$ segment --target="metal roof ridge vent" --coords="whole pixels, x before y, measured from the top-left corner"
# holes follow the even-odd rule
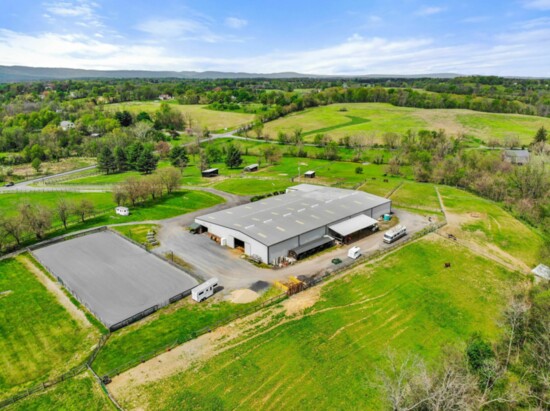
[[[282,215],[284,216],[282,217],[287,217],[291,215],[293,213],[287,213]]]
[[[319,206],[319,204],[317,203],[310,206],[312,208]]]
[[[298,210],[296,211],[299,212],[305,211],[305,208],[302,208]]]
[[[256,225],[252,224],[244,227],[246,228],[244,229],[249,229],[254,227]]]
[[[272,219],[268,219],[263,221],[264,224],[267,223],[274,221]]]
[[[326,200],[325,203],[329,203],[333,201],[333,199],[328,199],[330,200]]]

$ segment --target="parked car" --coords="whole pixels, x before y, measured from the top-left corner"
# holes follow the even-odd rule
[[[5,184],[4,187],[10,187],[14,186],[14,182],[9,182]]]

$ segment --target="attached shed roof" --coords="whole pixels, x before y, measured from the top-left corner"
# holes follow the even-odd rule
[[[324,236],[295,248],[289,251],[294,253],[299,256],[299,255],[316,248],[321,246],[326,245],[334,241],[334,239],[328,236]]]
[[[357,216],[336,224],[328,227],[329,229],[344,237],[366,228],[370,227],[377,224],[377,220],[363,214]]]
[[[505,154],[507,157],[522,158],[529,158],[530,154],[528,150],[507,150],[506,149]]]
[[[209,173],[218,171],[218,168],[212,168],[204,170],[203,169],[202,173]]]
[[[267,198],[259,201],[212,213],[196,218],[198,224],[211,223],[240,232],[267,246],[273,245],[324,226],[330,225],[384,204],[391,205],[391,200],[364,192],[337,188],[305,184],[289,187],[286,194]]]

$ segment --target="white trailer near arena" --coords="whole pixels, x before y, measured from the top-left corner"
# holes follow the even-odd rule
[[[198,302],[201,302],[206,299],[213,295],[215,289],[218,285],[218,278],[212,278],[208,280],[192,289],[191,296],[192,294],[192,299]]]

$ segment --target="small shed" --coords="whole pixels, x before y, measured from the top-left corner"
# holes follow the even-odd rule
[[[522,165],[528,163],[530,158],[530,154],[528,150],[505,150],[504,155],[503,155],[505,160],[513,164]]]
[[[249,172],[253,172],[258,171],[259,167],[259,164],[253,164],[246,166],[244,169],[244,171]]]
[[[217,168],[209,168],[211,169],[203,170],[202,172],[202,176],[205,177],[214,177],[219,175],[219,169]]]
[[[65,131],[69,131],[67,130],[71,129],[75,128],[75,124],[73,122],[69,121],[61,121],[60,123],[60,127]]]
[[[119,206],[115,208],[115,211],[117,215],[126,216],[130,215],[129,214],[129,208],[124,206]]]
[[[304,172],[304,176],[307,178],[315,178],[316,174],[316,172],[312,170],[311,170]]]
[[[540,264],[532,270],[533,274],[538,277],[546,280],[550,280],[550,267],[547,266],[543,264]]]

